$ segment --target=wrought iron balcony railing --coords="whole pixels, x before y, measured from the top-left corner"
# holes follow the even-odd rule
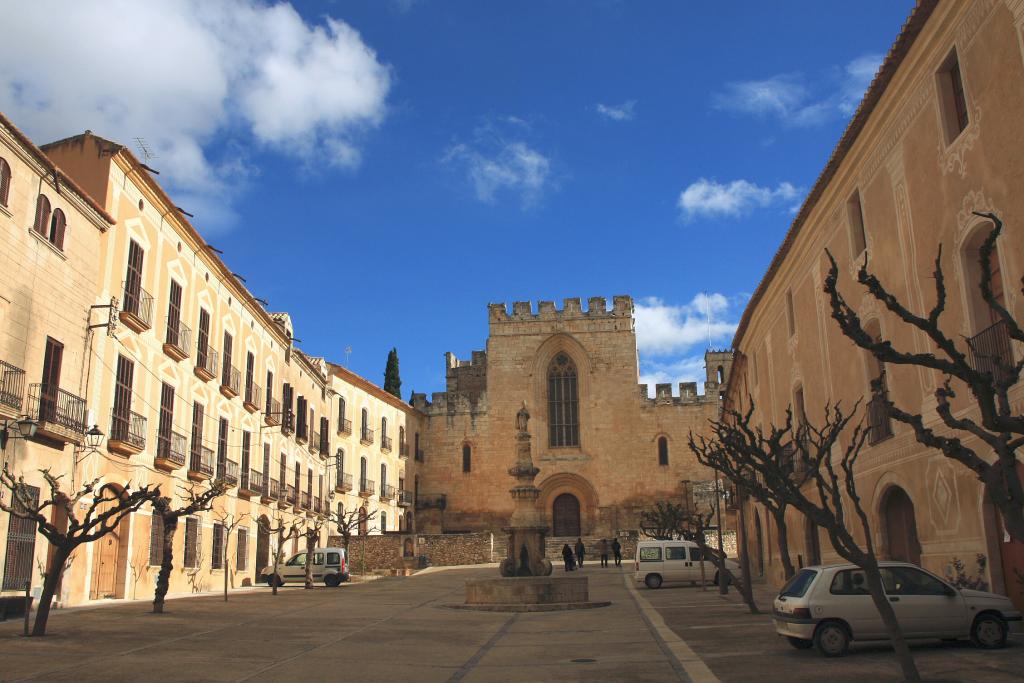
[[[311,497],[310,492],[306,491],[302,491],[300,496],[301,502],[301,507],[306,510],[309,510],[311,506]]]
[[[40,430],[48,432],[47,426],[54,426],[78,434],[84,434],[86,427],[86,403],[83,399],[54,385],[42,384],[32,384],[29,388],[29,415],[40,424]]]
[[[365,445],[371,445],[374,441],[374,430],[368,427],[361,427],[360,442]]]
[[[281,405],[280,401],[270,396],[267,397],[264,418],[265,423],[269,426],[281,425]]]
[[[868,427],[869,431],[868,440],[870,445],[876,444],[892,436],[891,420],[889,411],[887,391],[876,393],[867,404]]]
[[[157,459],[166,461],[177,466],[182,466],[186,463],[187,443],[187,439],[185,435],[175,431],[157,435],[157,450],[156,455]]]
[[[408,443],[405,441],[399,441],[399,457],[404,459],[408,457]]]
[[[259,493],[262,493],[265,489],[264,479],[262,470],[250,469],[246,488],[251,491]]]
[[[152,322],[153,297],[138,284],[124,281],[123,286],[123,293],[122,306],[119,317],[128,326],[138,332],[150,329]]]
[[[180,320],[176,324],[168,318],[167,323],[164,348],[165,352],[179,360],[181,360],[188,357],[192,344],[191,337],[192,333],[191,329]]]
[[[0,360],[0,404],[10,408],[17,412],[22,409],[25,387],[25,371],[7,362]]]
[[[280,488],[279,481],[275,479],[270,479],[268,489],[268,495],[271,500],[278,500],[280,497]]]
[[[341,472],[338,476],[335,487],[335,491],[341,493],[351,491],[353,486],[353,477],[351,473],[347,473]]]
[[[412,505],[413,501],[413,492],[408,490],[400,490],[398,496],[398,502],[400,506],[406,507]]]
[[[222,478],[227,481],[229,485],[237,485],[239,478],[239,463],[231,460],[225,460],[223,471],[218,472],[218,478]]]
[[[376,489],[376,483],[374,480],[366,478],[360,478],[359,494],[367,496],[372,495]]]
[[[235,367],[225,358],[222,369],[221,376],[221,393],[230,398],[238,396],[240,392],[241,380],[241,372]]]
[[[320,432],[314,429],[310,429],[309,434],[308,447],[310,452],[315,454],[319,452],[321,443]]]
[[[338,434],[352,434],[352,421],[349,419],[340,419],[338,425]]]
[[[382,435],[381,440],[381,450],[389,453],[392,449],[392,438],[386,435]]]
[[[203,475],[207,478],[211,477],[214,473],[215,461],[214,451],[208,447],[202,446],[196,448],[196,444],[193,444],[189,467],[190,471],[199,475]]]
[[[394,486],[386,483],[382,483],[380,487],[380,491],[379,496],[381,500],[389,501],[394,499],[396,496],[396,490]]]
[[[200,342],[197,346],[197,354],[196,359],[195,374],[205,381],[212,380],[216,375],[216,369],[218,365],[218,352],[208,344],[204,344]]]
[[[321,498],[318,496],[313,496],[312,508],[315,513],[320,514],[322,511],[321,502]]]
[[[143,416],[128,410],[114,408],[111,417],[111,431],[109,437],[110,441],[120,442],[140,451],[145,448],[147,419]]]
[[[330,453],[329,434],[329,430],[324,430],[319,433],[319,451],[322,456],[326,456]]]
[[[295,505],[297,500],[295,487],[291,485],[287,485],[286,489],[285,500],[289,503]]]
[[[979,372],[991,374],[996,381],[1004,379],[1008,374],[1013,364],[1013,358],[1010,333],[1006,322],[1001,320],[980,332],[967,340],[970,351],[971,365]]]
[[[256,412],[262,404],[262,390],[261,386],[253,382],[249,382],[245,387],[243,401],[244,406],[251,412]]]

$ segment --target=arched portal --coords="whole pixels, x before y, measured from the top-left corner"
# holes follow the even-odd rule
[[[552,505],[552,535],[556,537],[571,536],[581,536],[580,511],[580,503],[577,497],[569,493],[562,493],[555,498]]]
[[[124,515],[113,531],[98,539],[94,553],[93,578],[90,599],[117,598],[125,598],[125,584],[127,568],[128,544],[131,515]],[[123,495],[123,489],[117,485],[111,484],[101,488],[101,495],[110,496],[111,489],[119,496]],[[112,506],[112,502],[98,506],[97,514]]]
[[[905,490],[898,486],[893,486],[886,492],[881,505],[881,513],[885,535],[885,549],[888,559],[920,564],[921,549],[917,533],[915,512],[913,503]]]
[[[764,576],[764,546],[761,521],[760,518],[759,513],[755,508],[754,524],[755,522],[757,572],[759,576]]]

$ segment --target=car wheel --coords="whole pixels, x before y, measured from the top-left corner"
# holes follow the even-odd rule
[[[340,576],[336,574],[325,576],[324,581],[325,585],[329,587],[335,587],[339,586],[341,581]]]
[[[797,649],[802,650],[810,649],[814,646],[814,642],[815,641],[791,636],[787,636],[787,640],[791,646]]]
[[[648,588],[653,589],[658,589],[662,584],[662,577],[657,574],[648,574],[645,578],[645,584]]]
[[[842,656],[848,649],[850,638],[846,628],[839,622],[823,622],[815,631],[813,643],[820,653],[827,657],[835,657]]]
[[[986,649],[996,649],[1005,647],[1008,629],[1005,621],[997,615],[990,613],[980,615],[975,619],[971,629],[970,639],[975,646]]]

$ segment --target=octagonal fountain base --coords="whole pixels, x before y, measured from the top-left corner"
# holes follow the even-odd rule
[[[561,577],[539,576],[484,579],[470,579],[465,582],[466,594],[466,604],[449,606],[464,609],[507,612],[536,612],[594,608],[608,606],[611,602],[589,601],[588,577],[583,576]]]

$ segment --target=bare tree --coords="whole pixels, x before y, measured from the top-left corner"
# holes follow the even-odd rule
[[[52,476],[47,468],[40,471],[49,488],[49,494],[37,501],[31,494],[23,476],[15,477],[5,466],[0,473],[0,485],[11,493],[9,504],[0,497],[0,509],[16,517],[35,522],[39,533],[53,546],[32,631],[33,636],[44,636],[53,597],[69,558],[80,545],[92,542],[115,530],[122,519],[159,496],[159,488],[152,489],[148,485],[131,491],[129,482],[123,488],[111,483],[99,484],[99,479],[86,483],[71,496],[60,489],[60,476]],[[51,521],[45,511],[51,507],[68,521],[65,529]],[[80,503],[85,505],[85,514],[80,518],[77,509]]]
[[[328,514],[328,521],[335,525],[342,539],[342,545],[345,551],[346,562],[350,563],[349,548],[352,537],[357,531],[359,535],[364,535],[363,530],[364,525],[366,533],[370,531],[370,522],[377,516],[377,511],[369,512],[362,507],[355,507],[346,512],[340,504],[338,510]],[[361,565],[360,572],[365,568]]]
[[[869,522],[856,487],[854,468],[868,433],[860,424],[854,424],[844,449],[838,440],[852,422],[859,404],[847,415],[839,404],[826,405],[821,428],[805,421],[794,440],[792,462],[778,461],[775,443],[785,439],[791,418],[787,408],[787,424],[782,428],[771,425],[765,430],[751,424],[755,407],[752,397],[746,414],[726,408],[720,421],[711,421],[715,441],[696,444],[700,452],[716,452],[715,457],[707,461],[723,467],[722,474],[735,478],[738,485],[747,490],[761,486],[778,502],[785,501],[827,532],[833,547],[839,555],[863,570],[870,595],[891,640],[905,680],[920,681],[920,676],[891,604],[884,591]],[[859,541],[853,530],[858,524],[864,541]]]
[[[211,481],[209,488],[199,493],[191,482],[187,487],[182,487],[183,504],[176,508],[171,508],[171,499],[167,497],[159,497],[151,501],[154,512],[161,521],[161,536],[160,569],[158,573],[153,603],[153,613],[163,613],[165,598],[169,588],[169,580],[173,567],[173,539],[180,519],[203,511],[210,510],[214,500],[228,491],[228,483],[223,480],[218,479]]]
[[[316,546],[320,539],[321,531],[325,521],[323,518],[317,517],[311,522],[301,534],[306,543],[305,571],[304,586],[305,590],[314,588],[312,572],[312,562],[314,553]]]
[[[682,538],[693,541],[689,525],[689,512],[684,505],[673,503],[669,501],[657,501],[652,509],[641,511],[639,529],[648,537],[660,540],[670,540]]]
[[[222,555],[221,560],[224,573],[224,602],[228,601],[229,578],[231,571],[228,551],[230,538],[232,531],[241,525],[249,516],[246,512],[236,518],[233,514],[224,512],[217,516],[217,520],[222,526],[224,537],[222,545]]]
[[[278,571],[282,557],[284,542],[300,536],[301,532],[297,524],[293,522],[291,526],[286,525],[279,512],[274,521],[276,525],[272,526],[269,522],[266,522],[261,519],[257,523],[269,534],[276,534],[276,547],[273,554],[272,571],[269,581],[272,588],[272,594],[277,596],[277,591],[279,586]]]
[[[720,422],[711,422],[714,440],[708,443],[702,435],[698,442],[691,431],[688,437],[688,444],[700,464],[717,471],[734,484],[741,485],[742,478],[735,468],[736,464],[727,454],[722,446],[731,435],[733,429]],[[777,499],[763,483],[755,479],[749,482],[751,486],[745,486],[745,493],[763,505],[771,515],[775,523],[780,557],[787,581],[795,573],[788,546],[788,528],[786,522],[786,512],[790,505],[788,499]],[[765,457],[769,458],[777,467],[788,472],[791,477],[805,476],[794,468],[795,437],[791,412],[787,411],[785,424],[780,428],[774,429],[763,443]]]
[[[994,213],[974,213],[992,221],[993,227],[979,250],[981,296],[997,320],[987,333],[1001,341],[986,348],[969,340],[959,343],[940,329],[941,317],[945,310],[947,297],[940,244],[934,267],[935,304],[925,317],[913,313],[869,271],[866,257],[858,272],[857,281],[903,323],[925,334],[936,349],[937,353],[921,353],[896,349],[891,341],[875,338],[865,330],[857,314],[838,290],[838,267],[831,253],[826,252],[831,263],[823,288],[830,298],[832,315],[846,336],[881,362],[936,370],[947,377],[935,393],[937,412],[949,433],[941,434],[925,424],[925,419],[917,410],[898,407],[881,392],[874,399],[881,401],[891,417],[911,427],[919,444],[940,450],[947,457],[969,468],[983,484],[986,494],[1001,513],[1006,531],[1016,540],[1024,541],[1024,485],[1017,469],[1019,452],[1024,444],[1024,415],[1011,404],[1009,390],[1020,380],[1024,359],[1013,362],[1010,339],[1024,344],[1024,330],[994,294],[991,261],[1003,224]],[[953,377],[965,386],[979,416],[975,418],[954,412],[952,401],[958,394],[952,383]],[[984,446],[980,450],[966,445],[960,437],[975,438]]]

